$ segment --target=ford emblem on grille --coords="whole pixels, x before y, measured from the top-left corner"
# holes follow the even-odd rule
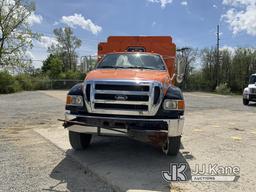
[[[124,101],[128,99],[128,96],[124,95],[115,95],[115,99],[118,100]]]

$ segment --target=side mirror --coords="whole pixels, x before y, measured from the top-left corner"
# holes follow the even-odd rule
[[[178,58],[177,64],[177,68],[176,79],[177,83],[182,83],[184,79],[186,68],[186,62],[184,58],[180,58],[179,60]]]
[[[82,56],[80,59],[80,67],[81,69],[80,70],[85,73],[89,72],[88,71],[88,60],[87,56]]]
[[[98,56],[94,56],[88,55],[90,56],[82,56],[80,60],[81,70],[81,71],[86,73],[94,69],[96,66],[99,59]]]

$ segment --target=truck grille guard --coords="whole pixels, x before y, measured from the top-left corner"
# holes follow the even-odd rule
[[[84,87],[83,91],[85,96],[84,101],[88,112],[91,113],[106,114],[125,115],[154,116],[157,112],[160,106],[164,96],[162,84],[157,81],[151,81],[129,80],[118,80],[103,79],[99,80],[92,80],[84,81]]]

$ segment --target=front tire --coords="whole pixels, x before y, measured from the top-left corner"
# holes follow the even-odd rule
[[[162,147],[162,151],[167,155],[174,156],[176,156],[179,152],[181,141],[181,136],[176,136],[178,137],[168,137]]]
[[[243,103],[244,105],[248,105],[249,104],[249,100],[245,99],[243,99]]]
[[[91,134],[80,133],[71,131],[69,131],[69,140],[71,145],[74,150],[83,150],[87,148],[90,144],[92,136]]]

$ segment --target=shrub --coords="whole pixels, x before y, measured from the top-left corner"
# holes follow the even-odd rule
[[[16,79],[20,84],[23,90],[34,90],[35,88],[34,82],[32,77],[30,75],[26,74],[19,74],[21,75],[17,75],[16,78]]]
[[[78,71],[68,71],[66,72],[60,73],[59,77],[61,78],[59,79],[68,79],[79,80],[83,80],[85,76],[85,74]]]
[[[228,86],[227,83],[221,83],[221,84],[217,86],[215,90],[217,92],[215,93],[222,94],[231,94],[231,90]]]
[[[31,75],[32,74],[25,73],[19,74],[15,76],[11,75],[8,71],[0,71],[0,94],[14,93],[15,92],[24,90],[26,91],[37,90],[58,89],[69,89],[75,84],[79,82],[84,79],[85,75],[86,74],[76,71],[69,71],[60,73],[59,75],[54,78],[56,79],[50,79],[48,75],[45,73],[39,73]]]
[[[5,93],[13,93],[17,92],[22,91],[22,88],[18,81],[14,80],[12,84],[8,86],[7,87],[7,92]]]
[[[0,92],[1,94],[5,94],[17,92],[22,90],[22,88],[18,81],[11,75],[10,75],[8,71],[0,71]]]
[[[54,78],[58,78],[58,77],[62,70],[62,62],[60,57],[56,55],[50,54],[47,59],[43,62],[42,71],[44,73],[49,75],[49,77]]]
[[[34,90],[44,90],[51,89],[51,81],[48,76],[43,75],[39,75],[41,76],[33,77]]]

